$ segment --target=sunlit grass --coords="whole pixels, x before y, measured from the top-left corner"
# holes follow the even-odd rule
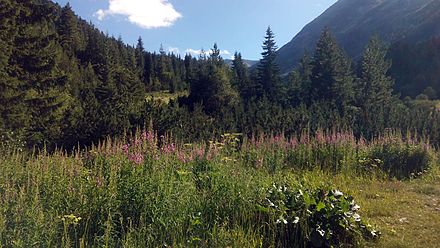
[[[189,92],[185,91],[175,93],[171,93],[168,91],[156,91],[154,92],[148,93],[146,96],[146,100],[149,101],[154,101],[159,102],[163,104],[167,104],[171,101],[183,96],[187,96]]]

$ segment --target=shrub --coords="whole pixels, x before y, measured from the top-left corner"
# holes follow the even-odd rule
[[[398,179],[405,179],[417,176],[429,169],[434,159],[431,149],[427,145],[415,144],[411,144],[409,143],[405,144],[397,142],[386,142],[381,144],[373,146],[369,156],[370,159],[377,159],[381,161],[380,165],[380,169],[387,173],[390,177],[394,177]]]

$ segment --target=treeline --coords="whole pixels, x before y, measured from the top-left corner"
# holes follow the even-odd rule
[[[57,146],[68,148],[78,145],[88,145],[109,135],[114,136],[133,129],[152,125],[161,134],[169,133],[180,139],[191,141],[205,139],[228,132],[239,132],[250,135],[260,133],[283,133],[290,136],[306,130],[331,129],[353,130],[355,134],[373,137],[389,129],[407,130],[429,136],[434,142],[439,142],[440,132],[439,126],[440,114],[434,107],[414,105],[411,101],[404,102],[391,93],[394,81],[387,75],[391,63],[385,58],[387,50],[377,38],[372,39],[359,63],[353,63],[337,44],[329,30],[324,31],[313,55],[304,55],[300,66],[286,78],[282,76],[275,61],[277,47],[271,29],[267,29],[261,61],[255,69],[250,69],[244,64],[240,54],[236,52],[232,67],[226,66],[216,44],[209,53],[194,58],[188,55],[184,58],[171,54],[166,54],[162,48],[159,54],[146,52],[140,39],[135,47],[124,44],[121,39],[110,37],[76,16],[69,5],[62,8],[48,0],[3,0],[0,5],[0,129],[14,132],[25,141],[29,147],[46,145],[50,148]],[[167,90],[171,93],[184,91],[189,93],[166,104],[145,99],[148,92]]]
[[[227,67],[219,56],[219,50],[215,44],[209,57],[201,56],[191,74],[190,93],[187,98],[181,98],[178,104],[160,107],[155,105],[156,114],[152,114],[146,118],[154,120],[154,125],[161,132],[169,131],[184,138],[194,139],[232,131],[241,132],[248,135],[263,133],[283,133],[287,135],[293,135],[306,131],[312,132],[321,129],[351,130],[358,136],[374,138],[390,130],[399,130],[425,136],[438,145],[440,138],[440,111],[431,104],[421,104],[407,99],[401,100],[399,95],[393,93],[394,80],[387,74],[392,64],[387,58],[387,49],[377,37],[373,37],[367,46],[360,61],[352,62],[338,45],[330,30],[324,30],[313,54],[305,54],[298,68],[287,77],[283,77],[275,61],[277,47],[274,40],[274,35],[269,27],[266,33],[261,60],[255,68],[250,69],[244,64],[240,54],[236,52],[231,69]],[[182,118],[187,111],[188,106],[190,111],[189,119]]]

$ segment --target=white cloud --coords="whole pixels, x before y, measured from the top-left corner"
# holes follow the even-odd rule
[[[207,56],[208,56],[212,54],[212,50],[204,51],[206,50],[202,50],[190,49],[191,48],[185,50],[186,55],[187,54],[189,54],[193,56],[198,56],[202,54],[203,51]],[[220,53],[221,56],[228,56],[232,54],[227,50],[221,50]]]
[[[179,54],[180,53],[180,49],[176,47],[168,47],[168,52],[176,54]]]
[[[109,0],[109,8],[105,10],[100,9],[94,14],[99,20],[103,20],[106,16],[119,15],[127,16],[129,21],[143,28],[148,29],[164,27],[168,27],[174,24],[182,15],[174,9],[173,5],[166,0]]]
[[[202,54],[203,51],[206,55],[207,52],[202,50],[188,49],[186,49],[185,52],[187,54],[189,54],[193,56],[198,56]]]

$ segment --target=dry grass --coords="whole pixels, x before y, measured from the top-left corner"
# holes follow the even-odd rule
[[[436,180],[430,180],[418,179],[410,181],[394,181],[390,180],[384,181],[369,180],[361,181],[339,181],[339,184],[345,184],[342,188],[347,188],[357,200],[362,207],[362,215],[367,218],[369,222],[380,229],[382,233],[382,237],[378,243],[369,244],[370,247],[406,247],[410,248],[419,247],[424,248],[433,247],[439,247],[440,241],[440,207],[440,181]]]

